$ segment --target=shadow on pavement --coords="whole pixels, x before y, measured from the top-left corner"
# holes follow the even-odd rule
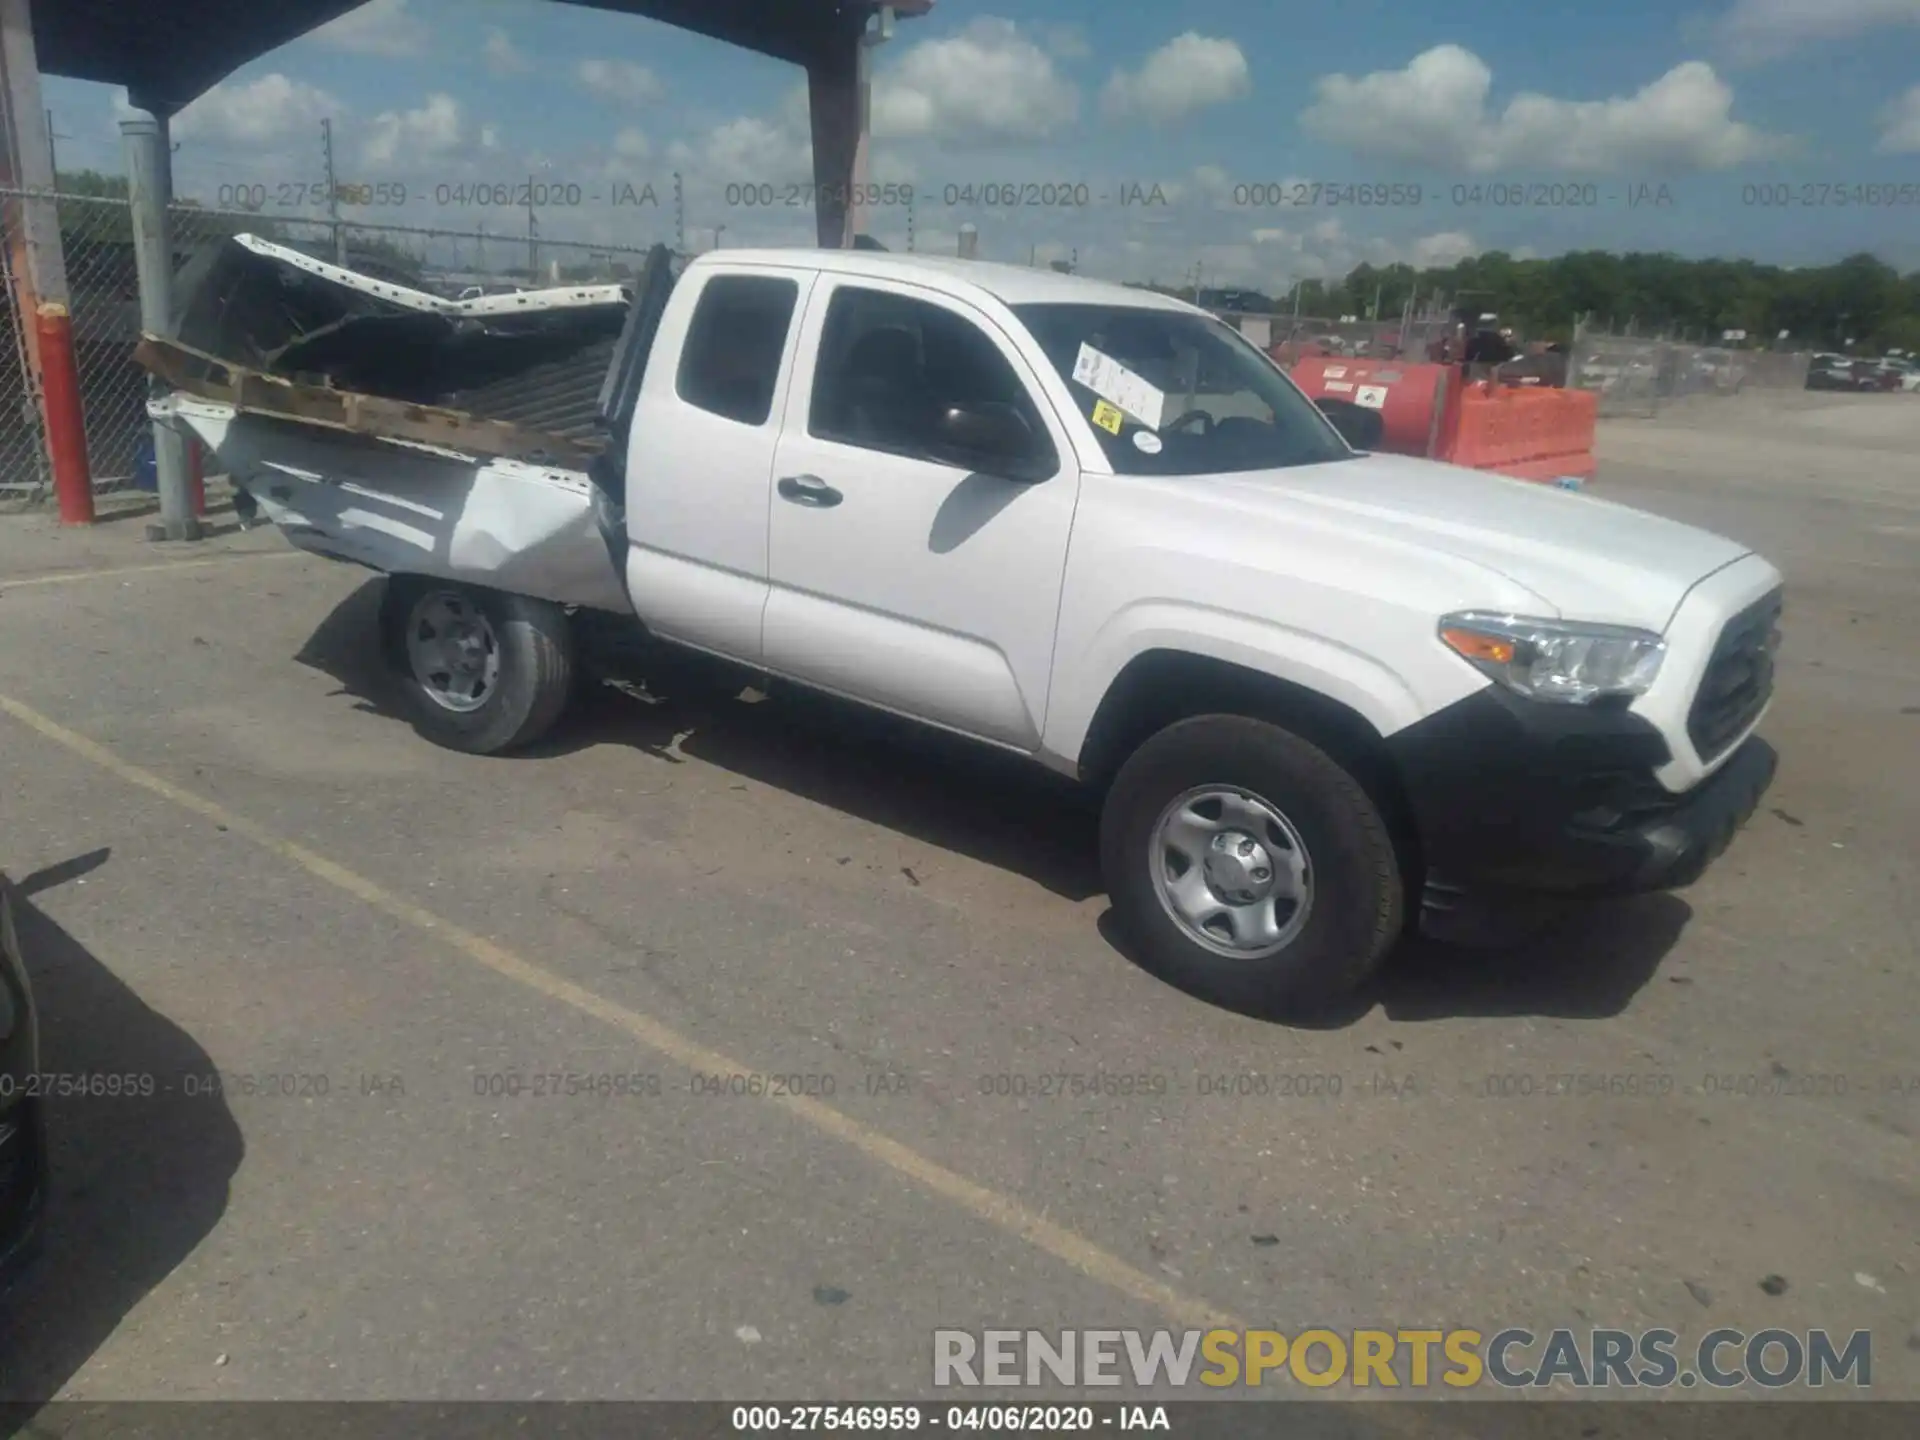
[[[673,658],[647,672],[651,700],[589,683],[555,736],[523,753],[529,761],[605,744],[633,746],[671,762],[690,757],[1027,878],[1076,903],[1100,895],[1097,802],[1086,792],[1023,759],[792,687],[757,704],[736,699],[738,682],[696,658]],[[1618,1014],[1653,976],[1692,912],[1671,894],[1570,910],[1552,926],[1508,950],[1455,949],[1414,937],[1400,944],[1372,983],[1337,1010],[1299,1022],[1323,1029],[1349,1026],[1378,1005],[1397,1021],[1499,1015],[1594,1018]],[[373,579],[339,604],[296,658],[335,677],[366,711],[396,716],[376,637],[381,581]],[[1103,937],[1138,964],[1107,913],[1099,923]]]
[[[240,1130],[221,1095],[185,1094],[184,1078],[213,1075],[213,1061],[185,1031],[142,1002],[116,975],[34,904],[31,897],[105,863],[104,849],[24,876],[15,885],[16,924],[38,1018],[41,1072],[57,1081],[44,1103],[52,1178],[41,1254],[0,1306],[0,1402],[31,1407],[59,1392],[141,1300],[207,1237],[226,1210],[230,1183],[245,1151]],[[153,1077],[153,1095],[62,1095],[58,1080],[78,1076]],[[26,1414],[0,1411],[0,1435],[10,1434]]]
[[[672,656],[647,667],[647,683],[657,700],[644,700],[611,686],[587,683],[553,737],[515,756],[521,764],[601,745],[629,745],[674,763],[690,757],[1019,875],[1075,902],[1103,893],[1097,863],[1097,811],[1082,791],[1022,759],[835,700],[791,689],[758,704],[736,699],[740,682],[696,657]],[[374,578],[339,602],[294,659],[333,677],[360,710],[401,719],[378,642],[378,612],[384,582]]]
[[[1441,944],[1416,935],[1401,940],[1369,983],[1334,1006],[1314,1014],[1287,1016],[1286,1023],[1302,1029],[1329,1030],[1347,1028],[1378,1008],[1391,1020],[1410,1022],[1476,1017],[1533,1017],[1586,1020],[1618,1016],[1655,975],[1691,917],[1691,907],[1672,893],[1659,893],[1568,908],[1558,920],[1527,939],[1506,947],[1470,948]],[[1102,937],[1138,965],[1138,959],[1113,923],[1111,910],[1099,918]],[[1279,1018],[1265,1012],[1244,1012],[1257,1019]]]

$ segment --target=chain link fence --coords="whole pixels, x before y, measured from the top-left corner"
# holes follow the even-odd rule
[[[50,493],[40,401],[28,334],[34,318],[23,310],[21,201],[50,200],[55,204],[68,281],[72,333],[94,489],[100,495],[149,485],[150,429],[145,410],[149,377],[131,358],[142,329],[130,204],[122,198],[0,190],[0,279],[5,279],[0,311],[0,500],[33,503]],[[176,306],[184,299],[178,277],[236,234],[246,233],[370,275],[453,299],[465,293],[632,279],[644,261],[648,244],[591,242],[541,236],[533,224],[524,233],[356,223],[213,208],[182,200],[169,209]]]
[[[1802,390],[1806,385],[1810,356],[1804,353],[1752,351],[1643,338],[1583,334],[1576,338],[1570,354],[1567,384],[1597,393],[1600,416],[1651,418],[1663,408],[1693,396],[1727,396],[1747,390]]]

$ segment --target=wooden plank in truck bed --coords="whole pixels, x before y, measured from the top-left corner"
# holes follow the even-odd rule
[[[466,412],[302,383],[248,368],[148,331],[134,351],[135,362],[174,388],[208,399],[232,404],[237,411],[281,418],[349,432],[443,446],[460,451],[583,470],[598,452],[568,439],[499,420],[485,420]]]

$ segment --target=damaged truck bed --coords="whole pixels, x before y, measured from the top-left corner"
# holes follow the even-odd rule
[[[455,301],[336,266],[250,235],[239,235],[204,260],[190,284],[176,339],[147,334],[135,356],[159,383],[147,409],[154,418],[192,436],[297,547],[376,569],[464,581],[595,610],[632,613],[620,563],[626,546],[620,461],[651,329],[672,285],[669,254],[656,246],[635,284],[563,287]]]

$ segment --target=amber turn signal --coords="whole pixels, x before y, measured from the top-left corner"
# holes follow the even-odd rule
[[[1439,633],[1442,640],[1468,660],[1506,664],[1515,658],[1515,645],[1512,640],[1463,629],[1450,627],[1441,629]]]

